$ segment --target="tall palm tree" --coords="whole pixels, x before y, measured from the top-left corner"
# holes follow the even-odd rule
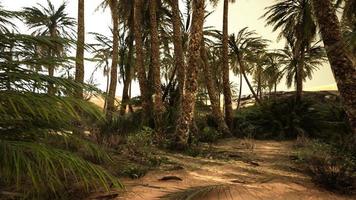
[[[149,4],[150,24],[151,47],[151,55],[153,83],[153,91],[154,95],[153,100],[154,115],[155,127],[156,132],[160,135],[161,135],[163,131],[162,128],[162,118],[164,110],[162,99],[161,87],[160,58],[160,45],[158,29],[157,22],[158,18],[157,17],[157,0],[151,0]]]
[[[77,41],[76,60],[76,65],[75,80],[79,83],[83,84],[84,82],[84,54],[85,34],[85,22],[84,17],[85,11],[84,4],[84,0],[78,0],[78,18]],[[77,97],[82,98],[83,98],[83,91],[84,90],[80,89],[77,92]]]
[[[143,22],[142,15],[143,0],[135,0],[134,3],[134,34],[135,42],[136,56],[135,65],[136,63],[135,70],[137,71],[137,75],[140,87],[141,98],[142,102],[142,107],[144,111],[144,115],[145,115],[143,119],[147,120],[150,116],[150,103],[151,105],[150,91],[148,85],[148,81],[146,76],[146,72],[144,64],[144,58],[142,34],[142,26]]]
[[[130,109],[129,100],[130,102],[130,89],[131,85],[134,74],[134,48],[134,2],[130,0],[121,0],[119,8],[120,8],[120,17],[122,18],[122,22],[126,27],[127,25],[127,38],[123,41],[127,46],[128,49],[127,58],[124,63],[125,66],[121,71],[122,76],[123,80],[123,84],[122,99],[120,111],[121,114],[125,114],[128,104]],[[123,60],[121,57],[121,62],[123,62]]]
[[[343,104],[349,120],[352,131],[356,136],[356,69],[351,60],[347,55],[347,50],[342,38],[340,25],[334,9],[332,3],[328,0],[322,1],[316,0],[312,0],[314,12],[316,16],[329,61],[335,78],[341,95]]]
[[[267,8],[266,7],[267,11],[264,15],[266,18],[267,25],[272,25],[274,31],[280,29],[281,32],[280,37],[284,37],[288,40],[293,41],[295,47],[293,52],[295,59],[299,61],[296,66],[296,101],[299,102],[301,101],[303,88],[303,60],[305,56],[305,52],[308,48],[315,37],[316,33],[316,24],[314,16],[312,11],[311,4],[310,0],[280,0],[275,4]]]
[[[118,72],[117,67],[118,69],[119,51],[119,14],[118,9],[119,7],[118,0],[105,0],[100,4],[104,8],[109,7],[111,15],[112,21],[113,44],[112,61],[110,76],[110,83],[109,90],[107,98],[107,107],[106,114],[109,119],[112,115],[115,110],[116,89],[118,80],[117,74]]]
[[[224,0],[223,17],[223,39],[222,44],[223,52],[222,50],[223,56],[222,55],[223,61],[223,87],[225,111],[225,120],[230,129],[232,128],[232,119],[233,115],[232,104],[232,95],[230,86],[229,71],[230,73],[229,60],[229,55],[228,50],[229,52],[228,40],[229,36],[228,29],[228,21],[229,5],[229,1],[234,3],[234,0]]]
[[[95,60],[97,64],[93,72],[93,75],[97,70],[102,68],[104,77],[106,77],[106,84],[105,95],[103,110],[105,112],[107,108],[107,100],[108,100],[107,96],[109,91],[110,77],[110,69],[109,62],[112,58],[112,51],[113,53],[112,46],[112,38],[110,38],[104,35],[97,33],[91,33],[96,41],[96,43],[90,45],[92,48],[93,59]]]
[[[179,0],[172,0],[171,3],[172,10],[173,32],[174,53],[174,57],[175,63],[178,73],[177,72],[178,85],[179,97],[178,110],[182,107],[181,102],[182,104],[182,99],[185,81],[185,64],[183,47],[183,43],[182,26],[179,8]]]
[[[261,102],[247,76],[247,71],[249,68],[248,66],[256,62],[256,55],[259,55],[262,50],[264,52],[267,45],[267,40],[260,37],[253,31],[248,31],[247,27],[240,30],[236,36],[234,34],[230,35],[229,42],[230,47],[233,53],[234,59],[237,63],[239,67],[239,71],[244,78],[249,88],[257,103],[260,104]]]
[[[31,33],[34,35],[49,36],[53,38],[60,38],[58,37],[67,38],[72,38],[74,32],[73,28],[75,25],[75,20],[69,16],[65,11],[66,3],[61,4],[57,9],[49,0],[47,0],[47,6],[39,4],[35,7],[27,7],[23,8],[22,14],[25,24],[29,26],[30,29],[35,30]],[[61,57],[65,52],[66,47],[60,44],[58,44],[47,47],[48,51],[46,56],[53,58],[54,57]],[[51,64],[47,66],[48,68],[48,73],[50,77],[54,77],[55,65]],[[48,88],[48,94],[54,94],[54,87],[52,83],[49,83]]]
[[[222,112],[221,114],[219,98],[220,93],[218,91],[213,77],[211,67],[209,61],[208,54],[206,50],[205,43],[203,43],[201,49],[201,61],[203,70],[202,70],[205,77],[205,81],[207,88],[210,101],[211,105],[212,111],[213,116],[220,132],[227,136],[231,136],[231,133],[228,126],[225,121]]]
[[[182,109],[181,110],[176,130],[177,141],[176,142],[177,148],[182,149],[186,148],[188,142],[189,136],[192,132],[193,118],[195,106],[195,96],[198,88],[197,81],[197,77],[199,65],[201,44],[203,39],[204,10],[205,4],[205,0],[193,0],[193,9],[192,22],[190,31],[188,64],[189,66],[186,71],[186,76],[185,93],[183,97]]]

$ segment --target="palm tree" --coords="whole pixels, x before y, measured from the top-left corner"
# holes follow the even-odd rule
[[[137,75],[140,87],[141,98],[142,102],[142,107],[144,111],[144,115],[146,115],[142,118],[146,120],[150,117],[150,110],[151,100],[149,87],[144,64],[143,39],[142,41],[142,22],[143,24],[142,17],[142,12],[143,0],[135,0],[134,3],[134,34],[135,42],[136,56],[135,65],[136,63],[135,70],[137,71]]]
[[[103,108],[104,112],[107,110],[107,102],[108,98],[107,97],[109,88],[110,80],[110,69],[109,62],[112,58],[112,51],[113,53],[112,46],[112,38],[110,38],[104,35],[97,33],[91,33],[96,41],[96,43],[90,45],[92,48],[93,59],[95,60],[97,64],[92,74],[94,74],[98,69],[102,68],[103,72],[103,74],[106,78],[106,84],[104,104]]]
[[[352,60],[354,65],[356,64],[356,35],[356,1],[350,0],[337,0],[336,5],[339,7],[343,7],[342,17],[341,22],[341,26],[343,33],[344,39],[349,51],[348,54],[351,59]]]
[[[203,39],[204,10],[205,4],[205,0],[193,0],[193,9],[192,22],[190,31],[188,63],[189,67],[186,71],[186,76],[185,93],[183,96],[182,107],[176,129],[176,138],[177,136],[176,144],[178,149],[185,149],[188,143],[189,136],[192,132],[195,100],[195,96],[198,88],[197,81],[197,77],[199,65],[201,44]]]
[[[248,66],[256,62],[256,55],[259,55],[262,50],[264,52],[267,45],[267,40],[264,39],[256,35],[255,31],[250,31],[246,28],[240,30],[236,36],[234,34],[230,35],[229,42],[230,47],[233,53],[234,59],[237,63],[239,67],[239,71],[244,78],[249,88],[257,103],[260,104],[261,102],[259,98],[253,88],[247,76],[247,71],[249,68]]]
[[[162,118],[164,110],[163,104],[162,102],[161,83],[160,74],[161,76],[160,69],[160,45],[158,29],[157,24],[157,0],[153,0],[149,3],[150,25],[151,47],[151,55],[153,83],[153,89],[154,97],[153,101],[154,103],[153,105],[154,111],[155,129],[158,134],[161,135],[163,131],[162,128]]]
[[[209,61],[208,54],[206,50],[205,43],[203,43],[201,49],[201,59],[203,69],[203,73],[205,77],[205,81],[207,88],[210,101],[211,105],[212,111],[213,116],[220,132],[227,136],[230,136],[231,134],[230,130],[225,121],[222,113],[221,112],[220,107],[219,96],[220,94],[217,89],[212,73],[211,67]]]
[[[339,89],[343,104],[349,120],[352,131],[356,136],[356,94],[355,90],[356,86],[356,69],[351,60],[347,55],[347,50],[342,38],[340,26],[334,8],[329,0],[322,1],[316,0],[312,0],[313,7],[315,15],[317,19],[321,34],[325,47],[330,64]]]
[[[265,67],[263,73],[264,76],[270,91],[274,88],[274,92],[276,95],[277,90],[277,86],[280,82],[283,76],[282,70],[283,62],[283,55],[277,52],[267,52],[264,56],[263,64]]]
[[[84,11],[85,13],[84,4],[84,0],[78,0],[78,21],[77,40],[77,44],[76,61],[76,65],[75,80],[79,83],[83,84],[84,82],[84,54],[85,34],[85,28]],[[77,91],[77,95],[79,98],[83,98],[83,92],[84,91],[81,90]]]
[[[228,29],[228,19],[229,5],[229,1],[234,3],[234,0],[224,0],[223,17],[223,39],[222,44],[223,52],[222,50],[223,56],[222,55],[223,61],[223,88],[225,107],[225,120],[230,129],[232,128],[232,119],[233,115],[232,110],[232,97],[230,85],[229,74],[230,69],[229,66],[229,56],[228,49],[229,51],[228,40],[229,36]]]
[[[185,81],[185,65],[183,47],[183,42],[182,27],[180,14],[179,7],[179,0],[172,0],[171,2],[172,12],[173,32],[174,54],[174,58],[176,67],[178,72],[177,75],[178,83],[179,97],[178,110],[182,107],[181,102],[182,104],[182,99]]]
[[[113,44],[112,63],[110,75],[110,83],[108,95],[107,100],[107,108],[106,113],[108,118],[111,118],[112,115],[115,110],[116,89],[118,80],[117,73],[119,54],[118,49],[119,51],[119,25],[118,0],[104,0],[100,5],[104,8],[109,7],[110,9],[112,21]]]
[[[49,36],[53,38],[60,38],[58,37],[67,38],[72,38],[74,30],[73,29],[75,22],[73,18],[69,17],[65,11],[66,3],[61,4],[57,9],[54,6],[49,0],[47,0],[47,7],[46,7],[38,3],[38,7],[25,7],[21,13],[25,23],[29,26],[30,29],[34,29],[32,34],[34,35]],[[63,57],[65,53],[65,46],[58,44],[48,48],[47,56],[52,57]],[[52,64],[47,66],[48,68],[48,73],[50,77],[53,77],[54,75],[55,66]],[[49,83],[48,88],[48,94],[54,94],[54,89],[53,84]]]
[[[288,41],[293,41],[295,48],[293,48],[294,52],[293,52],[295,59],[299,61],[296,66],[296,101],[299,102],[301,101],[303,88],[303,60],[305,56],[305,52],[308,48],[315,37],[316,33],[316,24],[313,14],[311,6],[310,0],[280,0],[275,4],[266,8],[267,12],[262,16],[266,17],[267,25],[272,25],[274,31],[281,29],[280,37],[285,37]]]
[[[132,81],[134,74],[134,67],[133,63],[134,59],[134,17],[134,2],[130,0],[122,0],[120,1],[120,5],[119,7],[123,25],[127,27],[127,38],[125,38],[122,42],[126,44],[128,49],[127,57],[128,58],[123,60],[122,55],[121,58],[121,63],[124,63],[125,66],[121,71],[123,82],[122,100],[121,105],[120,112],[121,114],[125,114],[127,106],[128,104],[130,109],[132,107],[129,105],[130,97],[130,89],[132,82]]]
[[[292,49],[295,48],[291,42],[290,45],[285,48],[286,49],[281,50],[280,54],[282,57],[282,62],[285,66],[283,70],[283,73],[286,77],[286,83],[287,87],[291,87],[293,84],[297,84],[297,76],[296,65],[303,61],[302,65],[304,66],[301,75],[303,82],[306,81],[307,78],[311,79],[314,71],[326,61],[325,52],[323,48],[317,44],[315,44],[309,48],[305,51],[304,59],[301,61],[295,59],[293,51],[294,52],[296,51]]]

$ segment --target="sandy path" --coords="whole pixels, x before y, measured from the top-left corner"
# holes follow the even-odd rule
[[[178,154],[166,154],[166,156],[174,165],[166,166],[161,169],[150,172],[140,179],[136,180],[123,180],[128,190],[126,192],[115,199],[144,200],[159,199],[159,197],[168,193],[191,187],[211,185],[229,184],[228,190],[218,189],[221,192],[214,191],[201,198],[205,200],[227,199],[242,200],[268,199],[283,200],[331,200],[356,199],[355,198],[336,195],[318,188],[312,184],[308,177],[298,172],[291,163],[291,142],[261,141],[256,141],[232,139],[230,140],[224,140],[212,146],[214,153],[206,158],[196,157],[196,158]],[[173,180],[167,181],[160,181],[159,179],[165,176],[175,176],[180,177],[182,181]],[[174,169],[171,166],[179,166]]]

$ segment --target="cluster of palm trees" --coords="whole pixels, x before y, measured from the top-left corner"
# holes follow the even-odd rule
[[[285,76],[288,86],[296,85],[296,104],[301,101],[304,81],[312,76],[313,72],[326,61],[330,63],[352,131],[356,136],[356,82],[355,53],[356,13],[354,0],[276,0],[275,4],[268,8],[264,16],[268,25],[272,26],[286,42],[284,49],[269,49],[269,42],[247,27],[234,34],[228,35],[227,21],[229,0],[224,1],[223,32],[203,26],[208,14],[205,9],[207,3],[215,4],[219,1],[185,0],[185,14],[180,11],[180,0],[104,0],[100,7],[110,9],[112,25],[110,36],[95,33],[91,33],[97,42],[89,45],[85,43],[84,0],[78,0],[78,21],[68,16],[65,3],[57,8],[48,0],[46,5],[37,5],[14,12],[5,10],[0,6],[0,145],[0,159],[5,162],[0,166],[1,184],[16,186],[19,193],[28,195],[28,183],[31,182],[36,194],[51,192],[57,194],[75,180],[90,188],[100,184],[108,188],[113,184],[121,186],[112,176],[85,158],[101,160],[109,157],[84,137],[83,127],[96,121],[108,121],[126,113],[127,107],[134,111],[130,104],[132,82],[137,78],[141,93],[140,100],[144,125],[154,127],[158,143],[167,136],[166,115],[172,106],[176,112],[174,122],[174,146],[178,149],[185,149],[192,135],[197,134],[195,122],[198,95],[205,90],[210,101],[209,106],[219,131],[227,136],[231,135],[234,88],[229,79],[230,72],[240,76],[239,96],[241,100],[242,80],[246,82],[257,104],[262,104],[264,98],[273,91]],[[105,115],[95,106],[87,101],[86,94],[97,89],[84,82],[85,69],[84,62],[84,53],[86,49],[92,53],[92,59],[107,77],[107,89],[105,93]],[[20,33],[13,22],[14,18],[21,19],[31,31],[31,35]],[[116,104],[116,88],[120,78],[124,85],[121,104]],[[84,151],[84,157],[73,153],[74,149]],[[69,53],[74,47],[77,51],[74,59]],[[224,98],[224,112],[221,108],[221,93]],[[340,20],[336,14],[337,10],[343,11]],[[75,65],[74,78],[70,73]]]
[[[267,8],[264,16],[267,25],[273,26],[273,30],[280,32],[280,36],[285,42],[285,49],[269,50],[269,41],[263,38],[253,31],[245,28],[234,34],[229,35],[228,28],[229,4],[235,1],[224,0],[223,21],[222,32],[203,26],[207,16],[205,9],[207,2],[216,5],[219,1],[185,0],[186,13],[182,13],[179,6],[180,0],[161,1],[157,0],[104,0],[99,7],[110,9],[112,25],[111,36],[92,33],[97,42],[89,46],[85,44],[84,0],[78,0],[78,24],[76,44],[75,75],[74,79],[79,83],[84,83],[84,51],[86,47],[91,50],[98,67],[103,68],[104,75],[108,77],[104,110],[108,119],[117,113],[124,114],[130,104],[130,90],[132,82],[137,78],[140,88],[140,98],[145,120],[153,119],[155,131],[160,138],[164,137],[165,128],[163,124],[163,116],[168,106],[175,106],[178,114],[175,135],[177,148],[184,148],[187,144],[190,135],[195,134],[194,114],[197,92],[204,87],[209,97],[211,109],[220,131],[227,135],[231,135],[233,116],[233,104],[232,86],[229,79],[231,71],[240,77],[238,108],[240,104],[242,81],[244,79],[257,103],[261,104],[265,91],[276,91],[277,86],[285,76],[287,87],[296,87],[296,103],[301,101],[304,81],[312,76],[313,72],[326,61],[329,60],[354,132],[356,127],[355,94],[355,18],[354,1],[350,0],[339,1],[297,0],[277,0],[275,4]],[[41,5],[24,9],[23,16],[27,25],[34,30],[33,34],[73,39],[75,20],[67,16],[64,3],[57,10],[48,0],[48,6]],[[52,56],[65,57],[67,45],[54,47],[47,51],[39,48],[43,52]],[[122,101],[118,109],[116,102],[116,90],[119,78],[123,81]],[[47,65],[49,76],[53,76],[56,65]],[[341,23],[336,16],[336,9],[342,9],[343,13]],[[55,94],[55,87],[49,83],[48,94]],[[220,101],[221,93],[224,98],[224,111],[221,110]],[[76,97],[83,98],[83,89],[78,89]],[[174,103],[166,103],[169,95],[174,96]]]
[[[165,102],[166,92],[176,85],[177,96],[175,105],[179,114],[179,118],[176,125],[177,146],[184,147],[187,143],[189,136],[194,133],[194,109],[197,93],[200,88],[206,88],[210,101],[211,107],[220,131],[227,135],[231,134],[232,118],[232,92],[229,77],[230,71],[240,75],[240,88],[244,78],[257,103],[261,103],[264,90],[276,90],[277,85],[285,76],[288,88],[295,84],[296,92],[296,103],[301,101],[304,81],[312,76],[313,72],[327,60],[324,48],[319,40],[318,29],[322,32],[322,38],[326,47],[325,34],[322,24],[319,19],[320,6],[327,7],[331,13],[327,17],[333,20],[336,9],[342,7],[344,15],[341,23],[337,22],[338,29],[340,35],[339,42],[332,45],[342,45],[345,38],[341,38],[341,34],[348,31],[354,33],[353,23],[355,19],[352,13],[352,1],[329,2],[325,5],[320,5],[311,0],[298,0],[278,1],[273,5],[267,8],[263,16],[266,20],[267,25],[273,26],[273,31],[280,31],[280,37],[286,41],[285,48],[280,50],[268,50],[268,41],[259,36],[253,31],[244,28],[235,35],[228,35],[228,5],[235,1],[224,0],[223,32],[213,30],[204,27],[204,22],[207,16],[205,10],[205,3],[216,5],[219,1],[183,1],[186,5],[186,12],[185,23],[179,8],[179,1],[150,1],[138,0],[129,2],[117,0],[106,0],[102,5],[108,5],[111,11],[113,23],[112,50],[109,56],[112,60],[110,84],[108,91],[108,98],[106,110],[108,114],[116,111],[114,104],[116,86],[117,66],[120,66],[120,70],[124,83],[123,99],[121,113],[123,114],[129,99],[127,89],[136,75],[140,86],[142,106],[147,120],[151,116],[154,120],[154,127],[159,136],[165,131],[162,125],[162,116],[165,110]],[[341,48],[327,48],[327,54],[334,72],[340,69],[331,61],[333,56],[330,51],[344,49],[348,61],[354,62],[352,49],[345,46]],[[349,100],[344,100],[351,122],[354,120],[353,102]],[[118,26],[127,31],[126,38],[119,39]],[[122,54],[113,51],[121,51],[121,47],[116,47],[119,40],[124,42],[119,45],[127,47]],[[224,113],[220,108],[220,96],[222,92],[224,99]],[[354,64],[348,64],[349,75],[354,75]],[[341,95],[346,97],[344,92],[355,95],[350,89],[341,90]],[[161,74],[166,78],[167,83],[164,89]],[[203,81],[199,81],[200,71],[204,73]],[[342,81],[338,81],[339,88],[344,88]],[[250,74],[253,79],[253,83],[249,80]],[[117,64],[120,59],[123,65]],[[173,47],[174,51],[169,51]]]

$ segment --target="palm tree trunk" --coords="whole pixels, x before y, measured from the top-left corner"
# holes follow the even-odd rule
[[[304,64],[305,52],[303,47],[297,49],[295,50],[299,52],[297,53],[296,54],[297,58],[300,57],[299,62],[298,61],[296,68],[297,66],[296,73],[296,103],[298,104],[302,101],[303,85],[303,81],[304,77],[303,72]]]
[[[185,65],[184,60],[183,45],[182,38],[181,21],[179,9],[179,0],[172,0],[172,10],[173,30],[174,54],[175,62],[175,63],[178,73],[177,72],[178,85],[179,97],[178,110],[182,107],[181,102],[182,104],[182,98],[184,89],[185,79]]]
[[[162,100],[161,80],[160,73],[160,52],[159,48],[160,48],[158,28],[157,25],[157,0],[151,0],[149,5],[150,21],[151,46],[152,61],[153,89],[154,95],[153,99],[154,117],[155,125],[155,129],[156,133],[160,136],[162,136],[163,132],[163,116],[164,108]]]
[[[150,105],[151,99],[149,93],[150,95],[150,90],[148,86],[148,82],[146,74],[146,72],[143,60],[144,59],[143,54],[143,50],[142,29],[142,8],[143,0],[135,0],[134,3],[134,30],[135,42],[136,54],[135,69],[137,72],[138,79],[140,87],[141,98],[142,102],[142,107],[144,111],[144,114],[143,119],[147,120],[145,124],[150,116]]]
[[[225,111],[225,120],[230,129],[232,128],[232,117],[233,113],[232,104],[232,97],[230,85],[229,74],[229,67],[228,46],[228,18],[229,4],[229,0],[224,0],[223,21],[223,39],[222,43],[223,47],[222,49],[223,53],[222,57],[223,59],[223,91],[224,95]]]
[[[240,82],[239,89],[239,93],[237,106],[237,110],[241,109],[240,108],[241,101],[242,91],[242,85],[243,81],[242,83],[243,76],[242,78],[242,74],[240,71],[240,78],[239,76]]]
[[[262,88],[261,83],[262,85],[261,80],[261,73],[259,70],[258,74],[258,78],[257,93],[257,97],[258,95],[261,100],[262,98]]]
[[[241,58],[239,54],[237,55],[238,57],[238,61],[240,68],[242,74],[251,92],[254,97],[257,104],[261,104],[261,102],[258,96],[254,90],[249,80],[248,79],[247,74],[246,76],[245,66],[241,60]]]
[[[128,59],[125,65],[125,77],[124,81],[122,97],[122,101],[121,105],[120,112],[121,115],[125,114],[127,106],[130,100],[129,93],[129,88],[132,78],[131,71],[132,73],[132,60],[134,51],[133,40],[134,40],[133,35],[133,26],[131,26],[129,32],[129,41],[128,48],[129,48],[128,53]]]
[[[108,97],[106,114],[109,119],[112,115],[115,110],[115,98],[117,83],[117,77],[118,57],[118,45],[119,35],[118,31],[119,27],[118,4],[118,0],[112,0],[112,4],[110,4],[111,13],[112,17],[113,29],[113,48],[112,63],[110,77],[110,83]]]
[[[76,65],[75,80],[76,82],[82,84],[84,83],[84,51],[85,35],[85,31],[84,10],[84,0],[78,0],[78,19],[77,40],[76,61]],[[83,97],[83,89],[79,88],[76,93],[77,97],[82,99]]]
[[[214,81],[208,61],[208,57],[204,44],[202,42],[201,53],[203,72],[205,76],[205,80],[209,97],[212,109],[212,113],[215,121],[218,126],[219,131],[225,135],[226,136],[231,136],[231,133],[225,121],[222,113],[221,112],[219,105],[218,94],[217,89],[214,83]]]
[[[349,120],[352,131],[355,135],[356,139],[356,69],[351,60],[347,55],[346,45],[343,43],[340,26],[332,4],[329,0],[312,0],[314,10],[317,20],[319,24],[320,30],[322,37],[327,53],[328,58],[340,93],[343,104]]]
[[[197,82],[197,78],[198,70],[200,59],[200,52],[201,44],[203,37],[204,11],[205,4],[205,0],[193,0],[193,12],[191,29],[189,45],[189,51],[188,64],[189,68],[187,68],[186,72],[186,76],[185,93],[183,97],[182,103],[182,107],[176,129],[176,138],[177,136],[176,145],[177,149],[183,149],[187,147],[189,136],[192,130],[193,121],[195,105],[195,99],[198,86]]]
[[[106,82],[106,88],[105,92],[106,90],[105,96],[103,110],[106,111],[107,109],[108,94],[109,90],[110,79],[110,75],[108,74],[107,73]]]

